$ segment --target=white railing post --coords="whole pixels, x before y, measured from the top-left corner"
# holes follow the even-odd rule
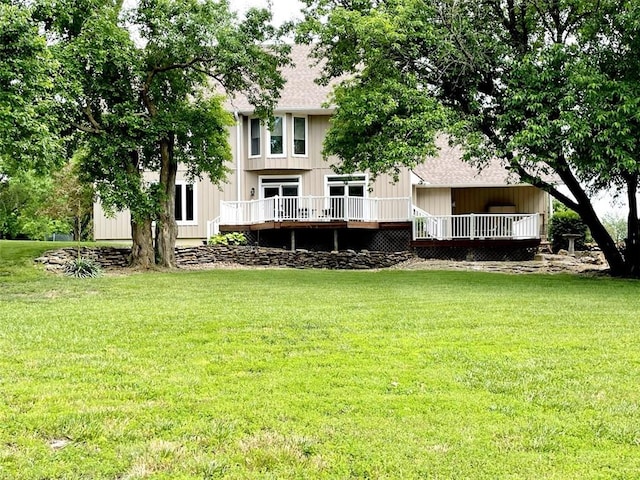
[[[472,214],[470,214],[469,227],[470,232],[469,230],[470,239],[474,239],[475,237],[475,216],[472,212]]]
[[[218,216],[213,220],[207,221],[206,228],[206,238],[207,244],[211,238],[219,234],[220,216]]]

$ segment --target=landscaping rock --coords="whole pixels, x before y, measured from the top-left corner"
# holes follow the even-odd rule
[[[601,252],[578,252],[577,256],[542,254],[536,255],[536,261],[512,261],[490,262],[420,259],[410,252],[346,251],[319,252],[299,250],[295,251],[262,247],[244,246],[203,245],[194,247],[180,247],[176,249],[176,258],[179,269],[227,268],[277,268],[363,270],[385,268],[447,270],[466,270],[509,273],[603,272],[607,267]],[[83,247],[80,252],[81,256],[92,259],[108,272],[127,267],[130,249],[110,247]],[[49,270],[61,273],[65,264],[78,256],[78,248],[66,248],[47,253],[35,260]]]
[[[380,252],[359,253],[352,250],[327,252],[316,252],[304,250],[293,251],[262,247],[244,246],[203,245],[192,247],[176,247],[176,260],[178,268],[193,268],[201,265],[232,264],[247,266],[263,266],[301,268],[342,269],[367,269],[386,268],[413,257],[410,252],[398,252],[394,253]],[[80,252],[80,256],[94,260],[105,270],[127,267],[130,249],[110,247],[83,247]],[[74,248],[65,248],[53,252],[49,252],[35,261],[42,264],[49,270],[61,271],[64,265],[78,256],[78,250]]]

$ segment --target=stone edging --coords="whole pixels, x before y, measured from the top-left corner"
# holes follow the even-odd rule
[[[247,266],[262,266],[300,268],[335,269],[365,269],[388,268],[415,257],[411,252],[397,252],[393,253],[363,250],[359,252],[351,250],[335,252],[320,252],[303,250],[291,251],[272,248],[245,246],[208,246],[184,247],[176,247],[176,260],[179,268],[192,268],[202,265],[229,264],[229,263]],[[126,268],[128,264],[129,248],[104,247],[81,247],[80,256],[94,260],[103,268],[108,270]],[[65,264],[78,256],[78,249],[70,247],[47,252],[41,257],[37,258],[36,262],[43,264],[47,270],[61,271]]]

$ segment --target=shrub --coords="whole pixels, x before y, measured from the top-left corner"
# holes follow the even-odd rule
[[[94,278],[102,275],[102,270],[99,264],[93,260],[81,257],[77,257],[77,258],[65,264],[64,271],[66,275],[78,278]]]
[[[209,245],[243,245],[247,244],[247,240],[246,236],[242,233],[238,232],[230,232],[232,233],[220,234],[216,235],[209,240]]]
[[[568,240],[562,236],[565,234],[577,234],[581,236],[575,240],[575,249],[578,250],[584,249],[585,240],[587,235],[587,227],[577,213],[570,210],[558,211],[554,213],[550,221],[549,232],[551,240],[553,251],[557,252],[559,250],[568,248]]]

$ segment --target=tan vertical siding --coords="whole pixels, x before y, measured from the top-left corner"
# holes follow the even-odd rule
[[[414,199],[416,206],[432,215],[451,215],[451,188],[416,188],[416,195]]]
[[[322,155],[322,144],[331,119],[329,115],[307,115],[308,127],[307,157],[293,157],[293,114],[286,112],[286,148],[287,156],[283,158],[266,158],[266,146],[267,136],[263,127],[261,143],[261,157],[257,159],[249,158],[248,154],[249,130],[249,117],[241,115],[239,125],[229,128],[229,141],[234,160],[226,166],[230,169],[226,179],[219,187],[211,183],[208,178],[196,182],[196,221],[194,225],[178,225],[178,239],[192,239],[205,238],[207,221],[215,219],[220,214],[220,204],[222,200],[229,201],[258,199],[260,195],[259,176],[282,176],[299,175],[301,179],[301,195],[323,196],[327,194],[325,186],[327,176],[335,175],[330,166],[338,161],[335,157],[325,161]],[[130,239],[130,216],[128,212],[119,213],[113,218],[106,218],[100,206],[95,206],[95,239]],[[366,196],[380,198],[407,198],[411,196],[410,172],[405,168],[395,184],[389,175],[380,175],[378,179],[370,184],[371,191],[367,191]],[[180,167],[176,180],[181,183],[185,182],[186,171]],[[240,149],[237,148],[236,133],[240,127]],[[236,159],[240,161],[240,172],[237,171]],[[240,194],[238,199],[237,182],[240,181]],[[152,173],[144,176],[150,181],[153,177]],[[250,194],[252,188],[255,189],[255,196]]]
[[[541,213],[545,212],[546,200],[546,195],[540,190],[531,186],[514,186],[512,187],[470,188],[454,188],[452,191],[455,204],[454,214],[479,213],[483,213],[487,212],[489,206],[496,205],[514,205],[516,213]]]
[[[131,240],[130,215],[129,211],[118,212],[112,217],[107,217],[100,203],[96,202],[94,205],[94,240]]]
[[[326,115],[316,115],[308,117],[309,127],[308,152],[309,154],[309,164],[311,168],[325,168],[332,163],[334,163],[337,159],[333,158],[328,161],[325,161],[322,155],[323,142],[327,131],[329,127],[329,122],[330,116]]]

